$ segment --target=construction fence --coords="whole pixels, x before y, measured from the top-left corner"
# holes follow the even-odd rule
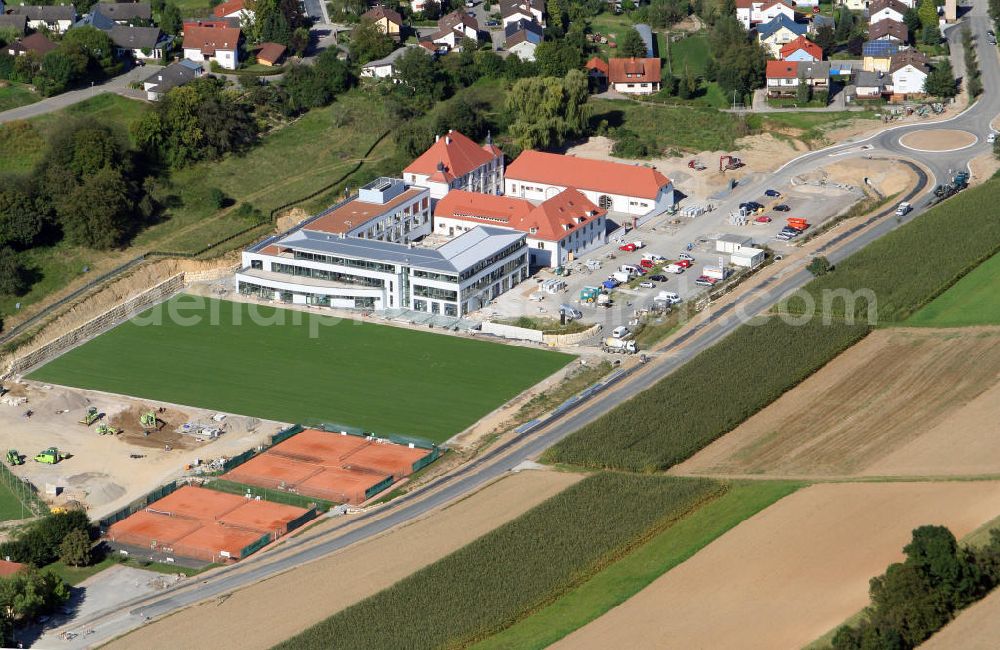
[[[23,479],[13,474],[6,465],[0,463],[0,480],[11,492],[17,499],[21,505],[21,515],[18,519],[24,519],[49,513],[48,506],[41,500],[35,487],[27,479]]]
[[[102,533],[106,532],[109,527],[135,513],[145,509],[153,503],[174,492],[179,487],[176,480],[155,489],[147,494],[99,521],[99,525]]]

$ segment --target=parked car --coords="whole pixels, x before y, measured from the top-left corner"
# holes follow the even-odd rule
[[[991,143],[995,143],[997,137],[997,133],[995,132],[991,132],[987,137],[987,142],[993,144]]]
[[[677,263],[673,263],[666,266],[663,270],[668,273],[675,274],[679,274],[684,272],[685,267],[684,267]]]
[[[987,33],[987,35],[991,37],[995,37],[995,34],[993,30],[988,30]]]
[[[468,17],[475,18],[476,16],[475,12],[471,11],[467,11],[466,13]]]
[[[655,264],[652,260],[646,259],[642,259],[640,262],[640,266],[641,266],[645,268],[652,268],[656,265]]]
[[[653,253],[643,253],[643,259],[648,259],[655,263],[665,262],[667,258],[661,255]]]
[[[701,286],[713,286],[718,280],[714,278],[708,276],[702,275],[695,280],[695,284]]]
[[[642,288],[655,288],[656,285],[651,281],[646,281],[640,282],[639,287]]]
[[[636,244],[632,243],[628,243],[620,246],[618,250],[628,252],[633,252],[637,250]]]
[[[755,218],[755,222],[763,224],[770,223],[772,222],[772,218],[768,216],[763,216],[763,215]]]
[[[626,337],[630,335],[630,331],[627,327],[623,326],[618,326],[612,331],[612,335],[614,338],[621,339]]]
[[[686,253],[680,253],[678,256],[680,260],[686,260],[684,261],[694,262],[695,258],[692,256]]]
[[[774,198],[779,198],[781,197],[781,193],[779,191],[772,189],[767,189],[764,194],[769,197]]]
[[[500,23],[496,20],[489,20],[485,22],[488,27],[498,27]]]
[[[657,274],[656,275],[652,275],[649,279],[653,281],[662,282],[666,282],[668,279],[665,275],[661,274]]]
[[[692,266],[692,262],[688,260],[680,260],[676,262],[675,261],[675,265],[680,267],[684,269],[690,268]]]
[[[790,211],[790,207],[786,204],[780,204],[776,205],[773,209],[776,211],[781,212],[786,212]]]

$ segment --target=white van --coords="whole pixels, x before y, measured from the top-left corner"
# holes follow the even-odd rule
[[[646,253],[642,255],[643,260],[644,259],[650,260],[651,262],[658,263],[666,261],[665,257],[661,255],[653,253]]]
[[[676,292],[661,291],[656,296],[655,300],[665,302],[669,304],[676,304],[682,302],[679,296]]]
[[[684,267],[680,266],[676,264],[670,264],[663,268],[663,271],[668,273],[675,274],[680,274],[684,272]]]
[[[618,326],[612,331],[612,335],[614,338],[621,339],[625,338],[630,335],[630,331],[627,327],[623,326]]]
[[[573,320],[582,318],[582,313],[570,304],[562,304],[559,311],[561,315],[565,315],[567,319]]]

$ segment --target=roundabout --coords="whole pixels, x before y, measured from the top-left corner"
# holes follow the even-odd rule
[[[955,129],[923,129],[904,134],[898,141],[901,146],[914,151],[932,153],[938,153],[958,151],[969,147],[977,143],[979,139],[976,135],[968,131]]]

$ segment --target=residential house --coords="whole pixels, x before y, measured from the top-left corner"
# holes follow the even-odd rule
[[[27,568],[27,565],[22,563],[5,560],[0,560],[0,577],[9,577]]]
[[[40,32],[36,32],[15,41],[7,46],[7,51],[10,56],[22,56],[31,53],[40,57],[51,51],[57,49],[57,44],[51,41]]]
[[[806,62],[811,61],[821,61],[823,58],[823,52],[821,47],[809,40],[805,36],[801,36],[782,47],[779,54],[780,59],[786,61]]]
[[[403,17],[397,12],[381,5],[377,5],[363,14],[361,18],[371,21],[382,33],[387,35],[397,41],[400,41],[403,27]]]
[[[598,92],[602,92],[607,89],[608,82],[609,68],[608,63],[594,55],[585,65],[592,88],[595,88]]]
[[[22,15],[4,14],[0,13],[0,29],[13,29],[18,36],[23,36],[26,30],[27,22],[26,16]]]
[[[201,64],[185,59],[167,66],[144,80],[143,87],[149,101],[159,101],[171,89],[185,84],[203,75],[205,70]]]
[[[502,24],[505,29],[508,25],[523,21],[533,21],[544,27],[546,26],[545,15],[545,0],[500,0],[500,12],[502,20]]]
[[[758,41],[765,46],[772,57],[779,58],[781,47],[806,34],[808,28],[807,24],[795,22],[782,13],[767,23],[763,23],[757,26]]]
[[[858,71],[854,78],[855,93],[856,99],[880,99],[884,94],[888,92],[888,86],[891,81],[891,77],[884,72],[868,71]]]
[[[173,36],[162,33],[158,27],[137,27],[115,24],[107,33],[114,44],[119,55],[130,53],[136,60],[155,59],[163,59],[165,54],[170,48],[173,41]]]
[[[517,22],[506,25],[504,29],[505,35],[504,48],[524,61],[535,61],[535,48],[543,41],[544,29],[535,21],[522,20]]]
[[[633,27],[639,35],[645,46],[646,50],[645,58],[651,58],[655,56],[653,31],[650,26],[646,24],[635,24]]]
[[[608,77],[612,90],[626,94],[651,94],[659,91],[661,87],[661,60],[657,58],[651,58],[639,59],[633,58],[611,58],[608,63],[609,70]]]
[[[902,44],[908,40],[908,29],[906,25],[888,18],[884,18],[870,26],[868,32],[869,40],[887,40],[896,42]]]
[[[220,67],[230,70],[236,69],[239,64],[238,53],[241,30],[219,22],[192,22],[184,24],[183,39],[184,58],[197,62],[205,62],[216,61]]]
[[[790,21],[795,22],[797,18],[794,8],[795,4],[789,0],[769,0],[761,5],[759,10],[754,17],[755,21],[761,23],[767,23],[773,20],[779,16],[784,16]]]
[[[863,44],[863,70],[871,72],[888,72],[891,64],[891,57],[900,51],[900,45],[892,40],[884,40],[869,41]]]
[[[439,200],[454,188],[488,194],[499,194],[503,191],[504,177],[504,158],[502,152],[493,144],[490,136],[482,147],[458,131],[449,130],[444,136],[437,136],[433,145],[403,170],[404,180],[409,184],[429,188],[432,200]]]
[[[641,165],[635,165],[527,150],[523,152],[506,170],[504,177],[504,195],[535,201],[544,201],[569,188],[576,188],[591,202],[603,210],[618,212],[631,218],[633,226],[643,217],[651,217],[662,213],[674,205],[674,188],[671,180],[652,167]]]
[[[527,200],[508,196],[498,196],[455,190],[438,202],[434,211],[434,233],[440,236],[452,237],[481,226],[501,227],[525,233],[529,251],[529,264],[533,267],[555,267],[563,265],[581,255],[607,243],[606,210],[600,209],[575,188],[569,188],[536,205]]]
[[[213,8],[213,16],[220,19],[235,19],[240,25],[254,20],[255,12],[246,6],[245,0],[226,0]]]
[[[930,70],[929,60],[927,56],[914,49],[908,49],[898,53],[892,57],[889,73],[892,81],[892,92],[894,96],[904,96],[921,95],[925,94],[924,85]]]
[[[769,97],[795,96],[800,83],[805,83],[812,87],[814,92],[829,92],[830,63],[823,61],[768,61],[766,65],[766,81],[767,93]]]
[[[479,25],[477,20],[462,11],[455,11],[441,18],[438,22],[438,31],[429,37],[433,43],[446,46],[450,49],[455,49],[465,37],[477,41],[479,32]]]
[[[841,5],[852,11],[862,12],[866,10],[870,4],[870,0],[838,0],[837,4]]]
[[[122,25],[126,25],[135,20],[147,21],[151,21],[152,17],[151,5],[147,2],[98,2],[91,9],[92,13],[96,11],[102,14],[118,24]]]
[[[736,0],[736,16],[738,21],[742,24],[745,29],[749,31],[753,25],[760,22],[759,19],[754,20],[764,3],[763,0]]]
[[[872,25],[882,20],[888,19],[900,23],[904,23],[904,16],[909,7],[899,0],[874,0],[869,7],[869,24]]]
[[[62,34],[72,26],[76,20],[76,11],[74,5],[47,5],[43,6],[15,5],[8,6],[5,11],[9,14],[26,16],[27,26],[34,30],[46,29],[55,33]]]
[[[429,55],[433,55],[433,51],[421,46],[411,44],[395,50],[385,57],[381,59],[369,62],[362,67],[360,77],[365,78],[381,79],[388,78],[396,77],[395,62],[402,56],[412,49],[416,49]]]
[[[278,65],[285,55],[286,47],[280,44],[271,42],[266,42],[261,44],[256,54],[257,63],[270,67]]]

